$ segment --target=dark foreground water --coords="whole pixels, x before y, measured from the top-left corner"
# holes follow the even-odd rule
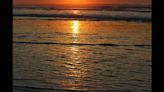
[[[16,92],[66,92],[71,90],[77,91],[81,91],[94,90],[90,92],[103,92],[103,90],[108,90],[105,92],[151,92],[151,22],[138,22],[116,21],[89,21],[67,20],[41,20],[25,19],[27,20],[14,19],[13,24],[14,24],[13,37],[13,91]]]

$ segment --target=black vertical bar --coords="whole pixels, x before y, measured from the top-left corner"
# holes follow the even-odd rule
[[[12,92],[12,0],[0,0],[0,85],[1,83],[0,87],[0,91],[3,92]]]

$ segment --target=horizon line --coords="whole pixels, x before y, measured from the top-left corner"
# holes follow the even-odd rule
[[[60,7],[65,6],[74,6],[72,7],[79,6],[128,6],[141,7],[150,7],[151,9],[152,5],[150,4],[84,4],[76,5],[72,4],[74,5],[66,4],[13,4],[13,6],[62,6]]]

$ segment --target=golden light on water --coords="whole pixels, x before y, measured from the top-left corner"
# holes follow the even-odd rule
[[[73,43],[77,43],[78,42],[79,34],[79,25],[80,27],[79,22],[80,21],[74,20],[72,24],[72,31]]]
[[[73,14],[77,14],[75,15],[79,14],[79,11],[78,10],[73,10]]]
[[[78,34],[79,32],[79,21],[75,20],[74,22],[73,20],[73,25],[72,26],[73,32],[71,33]]]

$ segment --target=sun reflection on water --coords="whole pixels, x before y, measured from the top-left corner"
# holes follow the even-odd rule
[[[68,87],[66,88],[72,90],[77,90],[82,88],[80,87],[86,85],[83,83],[85,78],[87,74],[87,68],[84,68],[83,61],[83,54],[82,54],[79,46],[72,46],[70,47],[69,48],[70,54],[68,55],[70,59],[65,66],[66,67],[67,67],[65,75],[66,78],[68,78],[67,82],[64,83],[64,86]]]
[[[79,21],[75,20],[74,19],[72,27],[73,31],[74,34],[78,34],[79,32]]]
[[[77,14],[75,15],[79,14],[79,11],[78,10],[73,10],[73,14]]]
[[[81,47],[79,46],[73,45],[71,46],[70,46],[68,50],[69,51],[68,58],[69,56],[69,61],[68,59],[67,64],[65,64],[66,69],[67,68],[65,72],[66,72],[65,75],[65,77],[69,80],[65,80],[67,81],[63,83],[64,86],[68,88],[66,89],[74,90],[78,90],[82,88],[80,87],[86,85],[84,84],[84,80],[87,75],[87,68],[84,67],[83,62],[83,58],[84,56],[82,52],[81,51]],[[71,22],[71,32],[72,36],[73,40],[72,38],[73,43],[77,43],[79,42],[79,38],[80,30],[79,31],[80,26],[80,22],[77,20],[75,20]]]
[[[78,20],[74,20],[72,24],[72,31],[73,43],[77,43],[78,42],[79,34],[79,26],[80,28],[79,21]]]

